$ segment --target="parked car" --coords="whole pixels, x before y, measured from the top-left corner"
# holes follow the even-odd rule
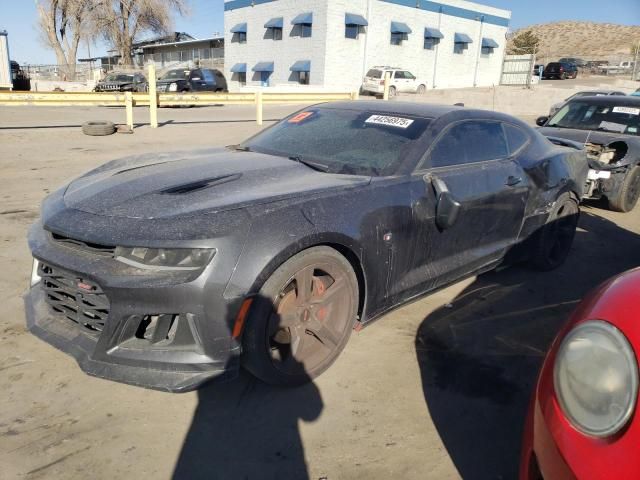
[[[551,62],[545,67],[542,78],[545,79],[550,79],[554,78],[562,80],[569,78],[576,79],[578,74],[578,70],[575,64],[555,62]]]
[[[634,61],[623,61],[616,65],[603,65],[600,72],[606,75],[611,75],[631,73],[634,67]]]
[[[105,78],[97,83],[94,89],[97,92],[106,92],[113,91],[124,92],[128,91],[135,92],[143,92],[148,91],[148,85],[146,77],[141,73],[114,73],[116,72],[107,74]]]
[[[167,71],[157,82],[157,91],[162,92],[178,92],[205,91],[218,92],[227,91],[227,83],[223,73],[218,70],[214,69],[196,68],[198,69],[175,69]]]
[[[634,209],[640,196],[640,98],[628,96],[601,96],[599,97],[583,97],[571,100],[566,104],[552,117],[539,117],[536,123],[542,127],[540,132],[547,136],[575,142],[584,147],[589,157],[590,171],[584,198],[607,200],[610,209],[621,212],[628,212]]]
[[[640,420],[636,414],[638,391],[638,366],[637,359],[640,354],[640,324],[638,320],[637,300],[640,296],[640,269],[635,269],[612,279],[600,286],[583,300],[555,340],[546,357],[535,388],[525,426],[520,472],[520,480],[573,480],[638,478],[640,474],[640,456],[636,455],[640,434]]]
[[[533,75],[536,76],[542,76],[543,70],[544,72],[545,65],[541,64],[535,64],[533,68]]]
[[[374,67],[367,72],[362,87],[362,93],[366,94],[381,95],[384,93],[384,81],[386,73],[389,72],[390,78],[389,96],[393,97],[400,93],[410,93],[425,94],[427,83],[424,79],[420,79],[407,70],[393,67]]]
[[[562,63],[566,63],[575,65],[578,67],[583,67],[587,66],[588,62],[580,58],[570,57],[565,57],[558,60],[558,62]]]
[[[265,382],[291,386],[309,381],[328,368],[343,349],[353,329],[412,299],[462,278],[492,269],[509,259],[527,259],[536,269],[547,270],[560,266],[570,251],[587,171],[584,151],[556,146],[524,122],[505,114],[459,107],[397,102],[384,104],[363,101],[329,103],[304,108],[237,146],[171,154],[140,156],[110,162],[74,180],[44,200],[41,218],[30,229],[28,244],[35,259],[30,290],[25,299],[29,330],[77,359],[84,371],[103,378],[169,391],[191,390],[213,377],[236,375],[240,364]]]
[[[561,102],[555,104],[550,108],[549,117],[553,116],[564,105],[569,101],[576,98],[591,96],[606,96],[610,95],[617,96],[625,96],[626,94],[620,91],[602,90],[593,90],[591,91],[584,91],[578,92]]]

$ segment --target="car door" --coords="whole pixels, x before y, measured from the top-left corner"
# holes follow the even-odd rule
[[[216,80],[212,70],[206,69],[202,69],[204,83],[203,88],[204,89],[208,91],[214,91],[217,89]]]
[[[394,76],[392,84],[395,85],[396,89],[398,93],[403,92],[407,92],[407,80],[405,76],[405,72],[400,70],[394,72]]]
[[[195,69],[190,72],[189,81],[192,91],[200,91],[204,90],[206,86],[206,82],[204,80],[202,71],[199,69]]]
[[[417,89],[417,78],[411,73],[407,71],[406,70],[405,75],[407,83],[407,89],[406,91],[411,93],[415,93]]]
[[[465,120],[451,125],[441,134],[422,163],[413,175],[413,220],[411,241],[406,247],[411,252],[410,259],[393,265],[394,270],[390,293],[393,303],[451,282],[482,268],[496,263],[516,241],[521,228],[529,192],[529,185],[525,172],[510,153],[502,123],[491,120]]]

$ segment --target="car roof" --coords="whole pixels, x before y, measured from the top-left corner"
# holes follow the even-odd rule
[[[624,93],[617,90],[608,90],[598,89],[595,89],[591,90],[586,90],[577,92],[573,95],[591,93],[589,94],[608,95],[614,93]]]
[[[640,97],[624,96],[614,96],[608,95],[606,96],[602,96],[582,97],[571,100],[571,102],[583,102],[587,101],[592,104],[596,105],[611,106],[623,106],[640,107]]]
[[[323,108],[352,110],[361,111],[370,111],[380,113],[410,115],[436,119],[453,112],[466,112],[468,117],[490,119],[510,121],[515,121],[513,117],[502,113],[485,110],[475,109],[454,105],[406,102],[398,101],[391,102],[371,101],[341,101],[339,102],[331,102],[317,105]]]

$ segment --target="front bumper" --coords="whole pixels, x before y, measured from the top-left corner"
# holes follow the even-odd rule
[[[77,250],[54,241],[39,223],[30,230],[29,244],[36,259],[60,274],[68,283],[51,284],[44,278],[27,292],[24,299],[28,328],[34,335],[75,358],[82,370],[93,376],[152,389],[173,392],[189,391],[214,378],[230,379],[236,376],[239,369],[240,344],[231,337],[231,328],[243,298],[225,298],[223,293],[231,273],[217,258],[197,278],[184,278],[185,274],[169,275],[156,272],[144,272],[109,258]],[[58,308],[50,295],[63,289],[71,303],[75,300],[79,311],[83,311],[82,293],[78,294],[74,289],[75,283],[86,288],[86,284],[97,285],[108,299],[106,320],[101,323],[75,321],[65,308]],[[158,339],[149,325],[158,331],[162,318],[169,319],[171,326]]]

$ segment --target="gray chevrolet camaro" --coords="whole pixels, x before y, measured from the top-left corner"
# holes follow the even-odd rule
[[[45,198],[40,219],[30,229],[28,243],[34,257],[31,287],[25,298],[28,327],[34,334],[75,357],[83,370],[92,375],[146,387],[176,392],[194,389],[209,379],[235,376],[241,364],[264,381],[292,386],[310,380],[328,368],[346,344],[352,329],[374,320],[396,306],[470,275],[482,273],[508,261],[526,260],[544,271],[561,265],[571,248],[588,168],[585,153],[580,149],[558,146],[521,121],[507,115],[458,107],[376,102],[346,102],[306,107],[237,146],[189,152],[145,155],[113,161],[83,175]]]

